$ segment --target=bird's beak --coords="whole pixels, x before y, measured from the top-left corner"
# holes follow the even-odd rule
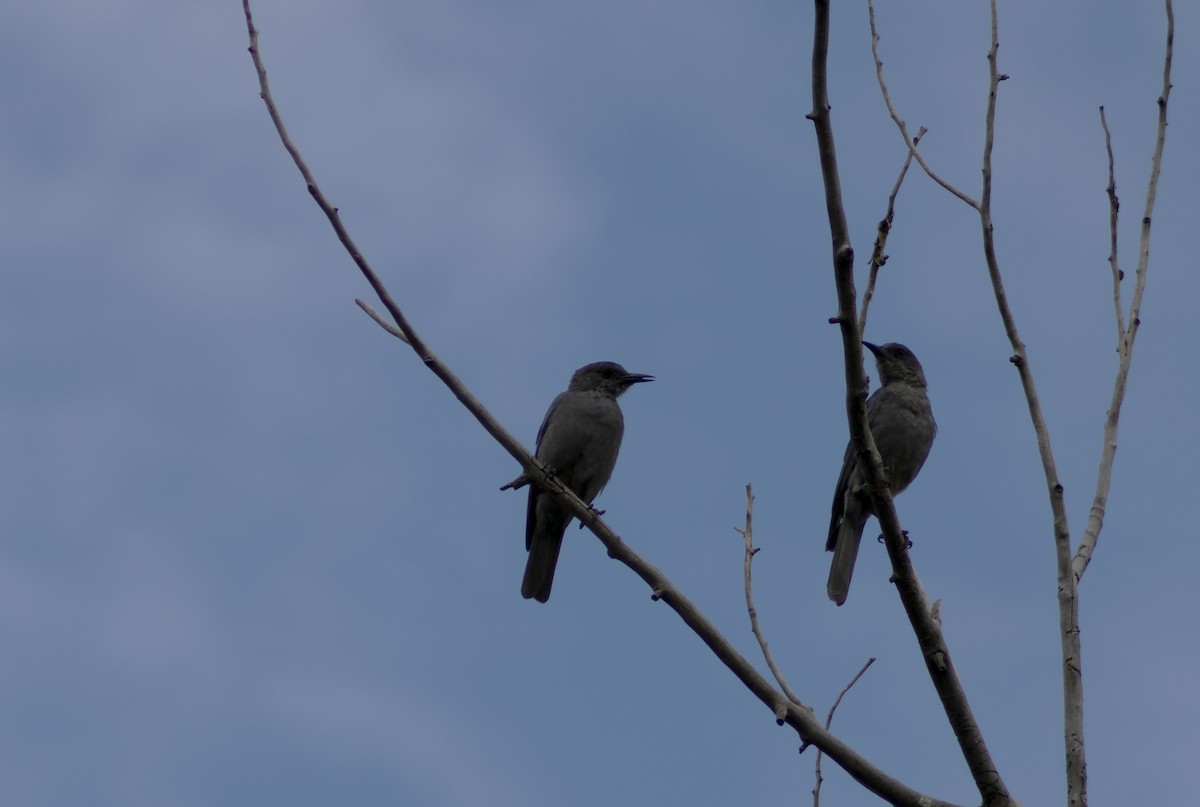
[[[635,373],[627,373],[625,377],[626,383],[630,384],[654,381],[655,377],[651,375]]]
[[[877,345],[863,340],[863,346],[869,350],[878,358],[880,351],[880,347]]]

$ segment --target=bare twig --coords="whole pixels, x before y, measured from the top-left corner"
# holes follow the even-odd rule
[[[887,262],[886,243],[894,218],[895,204],[899,191],[911,164],[914,152],[910,150],[906,155],[903,165],[889,196],[887,208],[884,218],[879,223],[876,238],[869,263],[869,272],[867,284],[864,291],[858,324],[860,337],[865,334],[868,310],[873,297],[874,288],[879,270]],[[922,125],[914,139],[914,147],[927,131]]]
[[[751,485],[747,483],[746,490],[747,505],[744,529],[734,529],[744,537],[745,548],[744,559],[744,590],[752,631],[758,641],[766,663],[785,696],[793,703],[808,709],[789,687],[782,673],[777,666],[769,649],[768,643],[761,629],[753,598],[751,569],[753,556],[759,551],[753,545],[752,518],[754,498]]]
[[[835,711],[846,694],[865,673],[870,666],[874,663],[876,657],[871,657],[844,688],[840,691],[829,711],[827,717],[825,724],[826,729],[830,727],[833,717]]]
[[[868,6],[872,52],[876,68],[877,79],[889,114],[901,133],[910,154],[914,155],[920,166],[934,182],[973,208],[978,209],[979,203],[938,175],[926,161],[917,148],[918,139],[910,136],[905,122],[901,119],[892,102],[883,73],[883,64],[879,56],[878,47],[879,38],[876,27],[873,0],[868,0]]]
[[[824,725],[826,729],[830,729],[834,713],[844,697],[875,661],[875,657],[870,657],[851,680],[838,694],[830,708]],[[814,807],[819,807],[819,801],[820,791],[823,780],[821,769],[822,754],[818,748],[815,764],[815,785],[813,791]]]
[[[756,697],[799,735],[802,741],[818,747],[876,795],[894,804],[916,807],[955,807],[918,792],[880,770],[846,744],[826,731],[807,709],[790,702],[751,665],[683,593],[656,568],[633,551],[600,519],[599,515],[541,466],[494,418],[419,337],[354,244],[341,222],[337,210],[327,201],[287,133],[269,90],[267,75],[258,50],[258,36],[247,0],[243,0],[251,54],[259,79],[260,93],[282,142],[306,182],[311,196],[328,218],[336,234],[418,356],[439,377],[488,432],[521,464],[526,476],[545,490],[554,492],[570,512],[602,541],[610,556],[630,568],[649,585],[653,598],[667,604]]]
[[[1075,578],[1081,578],[1089,563],[1096,546],[1102,525],[1111,483],[1111,471],[1116,452],[1119,415],[1126,390],[1134,343],[1140,323],[1140,312],[1147,276],[1150,233],[1167,127],[1167,111],[1171,85],[1174,21],[1172,1],[1165,0],[1167,22],[1162,91],[1158,99],[1158,126],[1141,228],[1138,263],[1135,274],[1135,285],[1130,308],[1127,327],[1120,333],[1118,346],[1119,364],[1105,425],[1104,440],[1095,493],[1086,529],[1071,564]],[[1115,253],[1115,209],[1113,209],[1113,237]],[[1121,312],[1118,301],[1118,324]]]
[[[407,338],[401,330],[391,323],[386,320],[368,303],[360,298],[356,298],[355,303],[370,317],[379,325],[389,333],[396,337],[406,344],[410,344]]]
[[[1110,251],[1109,260],[1113,284],[1113,293],[1117,339],[1117,353],[1122,353],[1122,343],[1125,333],[1123,305],[1121,299],[1121,283],[1125,276],[1119,265],[1118,243],[1119,200],[1116,190],[1114,159],[1111,136],[1106,117],[1104,106],[1100,106],[1099,111],[1104,137],[1107,156],[1109,181],[1106,189],[1110,207]]]

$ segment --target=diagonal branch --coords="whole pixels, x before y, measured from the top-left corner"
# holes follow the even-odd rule
[[[857,328],[856,299],[853,278],[853,255],[841,195],[827,85],[827,65],[829,21],[829,0],[814,0],[815,16],[812,79],[813,110],[808,114],[815,127],[833,249],[833,262],[839,307],[835,322],[841,326],[847,388],[846,405],[851,437],[869,488],[873,508],[882,527],[897,590],[922,651],[928,671],[985,806],[1008,804],[1008,791],[990,755],[951,660],[950,653],[913,568],[876,447],[866,422],[866,380],[862,370],[862,347]]]
[[[906,124],[893,105],[883,71],[883,63],[879,56],[878,47],[879,37],[876,26],[873,0],[868,0],[868,12],[871,35],[872,54],[875,63],[877,80],[884,100],[890,115],[900,132],[909,153],[915,157],[919,165],[934,182],[972,208],[978,210],[979,203],[937,174],[927,162],[917,148],[920,135],[915,138],[910,136]]]
[[[879,769],[846,744],[823,728],[807,709],[789,701],[750,664],[684,594],[669,581],[664,574],[632,550],[585,503],[541,466],[494,418],[420,338],[351,239],[336,211],[319,189],[311,173],[288,134],[271,95],[248,0],[243,0],[251,56],[258,75],[261,96],[284,146],[306,182],[310,195],[328,218],[340,241],[390,313],[403,337],[431,371],[447,385],[464,406],[520,464],[531,481],[556,494],[571,513],[606,546],[609,556],[624,564],[645,581],[653,592],[652,597],[669,605],[736,677],[775,714],[780,725],[788,724],[804,742],[816,746],[876,795],[892,804],[908,807],[952,807],[956,805],[921,794]]]
[[[858,321],[858,331],[861,337],[865,332],[868,310],[872,300],[878,272],[889,259],[885,251],[888,237],[894,220],[895,204],[899,191],[909,169],[915,152],[910,150],[907,154],[901,170],[890,193],[884,218],[880,220],[870,262],[867,284],[863,294],[863,299]],[[914,138],[913,146],[917,145],[928,130],[922,126]]]
[[[338,209],[329,202],[318,186],[312,174],[289,135],[271,95],[266,70],[261,60],[258,45],[258,33],[254,25],[248,0],[242,0],[250,45],[249,49],[259,80],[260,94],[283,145],[301,174],[312,197],[329,221],[337,237],[390,314],[403,337],[429,369],[437,375],[480,423],[522,466],[528,474],[536,462],[519,441],[500,425],[449,368],[437,357],[416,332],[358,248],[341,221]],[[540,466],[533,479],[540,484],[547,478]],[[565,491],[565,487],[554,482],[550,487]]]
[[[875,662],[876,657],[870,657],[836,697],[829,710],[824,725],[827,730],[831,727],[833,717],[836,710],[845,696],[849,691],[866,672],[869,667]],[[821,766],[822,754],[818,748],[815,763],[815,784],[812,791],[814,807],[819,807],[820,792],[823,781]]]

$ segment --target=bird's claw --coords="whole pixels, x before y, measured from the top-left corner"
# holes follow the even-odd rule
[[[905,548],[910,550],[913,546],[913,542],[908,539],[909,532],[906,530],[901,530],[902,534],[905,540]],[[885,543],[885,534],[880,534],[877,538],[878,543]]]
[[[604,510],[597,510],[589,504],[588,508],[594,516],[598,518],[607,512]],[[586,526],[581,520],[578,525],[578,529],[582,529]]]

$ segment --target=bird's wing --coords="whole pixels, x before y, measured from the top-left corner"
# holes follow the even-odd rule
[[[547,462],[542,453],[542,444],[551,421],[560,407],[567,393],[563,392],[556,396],[549,407],[539,428],[536,439],[535,455],[540,461]],[[526,547],[527,551],[531,548],[536,522],[536,502],[541,489],[537,484],[530,482],[527,508],[526,531]]]
[[[551,421],[567,394],[568,393],[564,392],[555,397],[547,411],[537,433],[536,441],[535,454],[540,451],[545,434]]]
[[[853,444],[851,440],[847,446],[844,456],[843,465],[836,486],[832,506],[831,518],[826,547],[826,551],[833,551],[836,545],[840,524],[844,516],[845,496],[850,479],[857,465],[857,459],[853,449]]]

